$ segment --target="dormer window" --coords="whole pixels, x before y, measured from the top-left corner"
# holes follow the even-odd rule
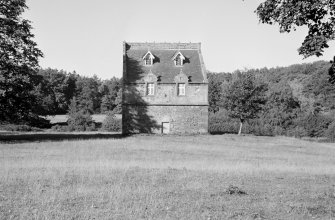
[[[175,60],[175,65],[178,66],[182,66],[183,62],[183,61],[180,56],[179,54],[178,54]]]
[[[179,50],[173,57],[172,59],[174,60],[175,66],[183,66],[185,58],[181,52]]]
[[[147,66],[151,66],[153,65],[153,61],[155,57],[153,55],[149,50],[143,57],[144,65]]]

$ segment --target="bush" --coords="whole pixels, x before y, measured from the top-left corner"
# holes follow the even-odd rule
[[[29,119],[26,124],[33,127],[42,128],[49,128],[51,127],[50,120],[48,120],[42,117],[34,115],[31,115],[29,118]]]
[[[69,131],[69,127],[65,125],[61,125],[57,124],[57,125],[52,126],[52,128],[50,128],[54,131],[61,132],[68,132]]]
[[[311,113],[306,116],[301,118],[300,119],[298,122],[298,127],[302,127],[306,131],[306,135],[310,137],[324,137],[326,136],[326,132],[327,130],[329,125],[331,124],[332,120],[331,118],[320,114],[313,114]]]
[[[326,132],[326,136],[330,141],[334,142],[335,140],[335,121],[331,123],[328,128]]]
[[[101,129],[105,131],[112,131],[117,132],[121,131],[121,129],[122,123],[120,119],[117,119],[113,113],[114,112],[109,112],[104,120],[102,124],[102,128]]]
[[[308,135],[306,131],[303,127],[299,126],[297,126],[292,128],[288,130],[287,129],[286,135],[289,136],[293,137],[300,138],[308,136]]]
[[[210,114],[209,117],[209,133],[214,134],[222,134],[226,133],[237,134],[238,132],[239,126],[239,122],[237,119],[233,119],[227,116],[224,111],[220,111],[220,112],[214,114]]]
[[[95,130],[95,126],[91,115],[87,113],[84,113],[80,111],[70,114],[69,113],[67,124],[68,122],[68,127],[69,131],[91,131]]]
[[[0,125],[0,130],[11,131],[25,132],[36,131],[41,131],[41,129],[27,125],[22,124],[22,125],[6,124],[2,125]]]
[[[258,136],[272,136],[275,134],[273,133],[274,127],[269,124],[265,123],[260,119],[251,119],[253,120],[249,120],[246,124],[245,122],[244,130],[242,127],[242,133],[248,134],[252,134]]]

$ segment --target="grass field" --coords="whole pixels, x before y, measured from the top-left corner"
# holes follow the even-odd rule
[[[93,140],[28,142],[24,143],[2,143],[0,149],[0,219],[215,219],[335,219],[335,144],[309,142],[286,137],[262,137],[226,135],[215,136],[203,135],[201,136],[133,136],[125,138],[116,138]]]

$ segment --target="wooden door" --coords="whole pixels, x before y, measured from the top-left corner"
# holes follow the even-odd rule
[[[170,123],[168,122],[162,122],[162,133],[165,134],[169,134],[170,132]]]

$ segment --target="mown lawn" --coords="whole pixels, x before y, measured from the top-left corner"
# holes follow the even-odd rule
[[[317,143],[282,137],[262,137],[226,135],[203,136],[135,136],[124,138],[99,139],[13,143],[0,143],[0,219],[335,219],[335,144]]]

